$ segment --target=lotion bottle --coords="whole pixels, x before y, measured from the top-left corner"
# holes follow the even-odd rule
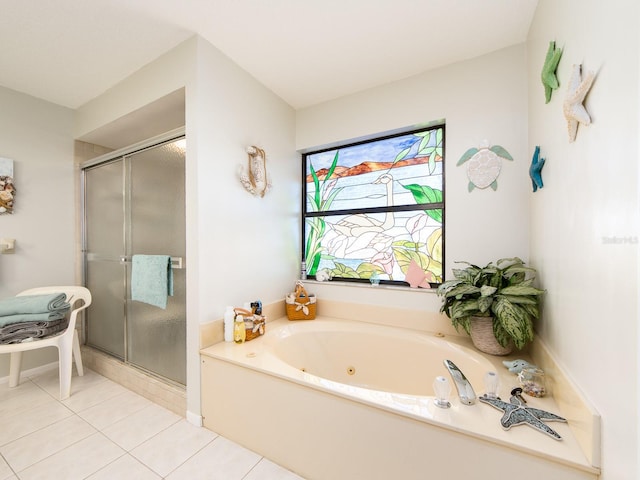
[[[246,331],[245,326],[244,319],[242,315],[237,315],[235,318],[233,334],[233,338],[236,344],[244,343],[246,339]]]
[[[224,315],[224,338],[225,342],[232,342],[234,339],[234,318],[235,314],[234,310],[232,306],[227,306]]]

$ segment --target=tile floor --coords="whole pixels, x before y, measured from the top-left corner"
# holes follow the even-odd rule
[[[57,370],[24,379],[18,387],[9,390],[8,384],[0,384],[0,480],[22,480],[43,479],[67,480],[82,479],[99,480],[106,479],[235,480],[301,480],[301,478],[264,458],[204,428],[195,427],[179,416],[165,409],[94,372],[85,368],[85,376],[72,378],[72,396],[61,403],[58,399],[59,387]]]

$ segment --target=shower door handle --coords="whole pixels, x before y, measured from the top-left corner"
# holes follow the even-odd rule
[[[184,261],[183,257],[170,257],[171,267],[173,269],[181,269],[185,268],[184,265]],[[133,257],[129,256],[120,256],[120,263],[124,264],[129,263],[131,263]]]

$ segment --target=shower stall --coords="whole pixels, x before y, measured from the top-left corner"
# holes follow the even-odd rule
[[[93,303],[86,316],[85,343],[130,365],[175,384],[186,385],[186,277],[185,228],[185,135],[174,133],[101,156],[82,165],[83,205],[83,247],[85,284],[92,294]],[[169,297],[166,309],[131,300],[131,259],[134,254],[170,255],[174,286],[173,296]]]

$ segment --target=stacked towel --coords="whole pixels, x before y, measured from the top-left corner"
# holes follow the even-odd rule
[[[173,274],[170,256],[166,255],[133,255],[132,260],[131,287],[131,299],[149,304],[166,310],[168,296],[173,296]]]
[[[65,317],[71,306],[67,301],[65,293],[55,293],[51,294],[18,296],[0,301],[0,344],[15,343],[28,339],[41,338],[58,333],[66,328],[68,322]]]

